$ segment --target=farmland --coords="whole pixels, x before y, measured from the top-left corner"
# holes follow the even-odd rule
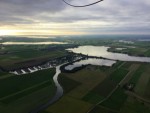
[[[13,70],[14,66],[16,68],[27,67],[42,64],[40,63],[46,62],[51,59],[64,56],[68,54],[67,51],[64,50],[69,47],[73,47],[75,46],[74,44],[70,45],[56,45],[52,44],[54,45],[5,45],[1,46],[0,44],[0,67],[5,69],[8,70]]]
[[[110,113],[108,112],[117,113],[125,113],[124,109],[125,110],[129,112],[130,110],[134,113],[136,113],[136,110],[138,110],[134,107],[136,103],[140,110],[145,110],[145,112],[143,113],[147,113],[150,112],[150,111],[149,107],[145,107],[149,104],[147,103],[143,104],[142,105],[141,100],[136,99],[136,97],[133,97],[127,94],[125,89],[116,85],[129,73],[128,78],[125,79],[126,82],[134,82],[135,84],[134,90],[138,95],[137,88],[137,87],[142,89],[142,87],[143,83],[142,83],[140,78],[142,74],[148,74],[149,69],[149,65],[145,65],[142,63],[136,63],[132,62],[131,64],[130,62],[130,69],[125,62],[122,66],[120,63],[120,65],[109,68],[107,68],[107,72],[104,71],[104,68],[99,68],[95,66],[89,66],[79,71],[72,74],[64,73],[60,75],[60,79],[59,79],[62,85],[66,86],[66,82],[62,82],[65,81],[61,78],[64,78],[71,79],[71,84],[70,82],[68,87],[72,87],[68,91],[66,87],[63,87],[65,92],[64,96],[57,102],[45,110],[46,112],[47,113],[59,113],[60,109],[64,109],[60,111],[63,113],[74,113],[78,112],[81,113],[85,113],[92,108],[95,106],[94,109],[91,110],[90,113]],[[149,85],[149,81],[146,82],[144,87],[146,86],[145,90],[143,92],[142,98],[147,98],[146,95],[148,95],[149,91],[146,92],[146,87],[147,89]],[[146,70],[137,75],[136,72],[144,69]],[[107,99],[107,97],[112,91],[112,90],[116,88],[116,89]],[[120,75],[118,74],[122,74],[122,76],[120,77],[116,77]],[[130,100],[134,101],[134,104],[130,102]],[[98,78],[94,79],[96,75],[97,77]],[[95,105],[98,103],[99,103],[96,107]],[[137,86],[141,85],[141,87]],[[86,107],[83,106],[86,105]],[[89,82],[92,81],[94,82]]]
[[[11,113],[9,112],[13,110],[16,112],[14,113],[19,113],[23,111],[26,112],[28,111],[28,112],[35,107],[40,105],[41,104],[46,102],[50,98],[54,95],[56,89],[52,79],[55,72],[54,68],[50,70],[44,70],[36,73],[24,75],[25,76],[20,76],[12,75],[10,76],[6,74],[2,75],[7,77],[4,78],[0,77],[0,88],[2,91],[0,95],[0,108],[1,106],[0,112]],[[10,84],[12,85],[9,85]],[[46,95],[43,95],[44,94]],[[27,111],[26,110],[27,108]]]
[[[150,111],[150,89],[150,63],[138,62],[134,62],[120,61],[116,60],[116,63],[110,67],[106,66],[90,65],[86,65],[82,68],[74,72],[68,73],[64,71],[59,75],[58,80],[63,89],[63,94],[61,98],[38,113],[149,113]],[[3,70],[6,69],[10,69],[28,67],[40,64],[59,57],[65,56],[71,54],[64,49],[75,47],[79,45],[110,46],[109,52],[114,52],[128,54],[134,56],[150,56],[150,48],[149,43],[145,42],[136,42],[135,39],[131,40],[135,43],[130,44],[119,42],[122,38],[110,38],[106,40],[105,38],[100,38],[88,39],[82,38],[66,38],[68,39],[62,38],[61,40],[69,42],[73,42],[73,44],[63,45],[21,45],[23,46],[15,45],[3,46],[0,50],[0,91],[1,89],[0,98],[0,113],[28,113],[32,111],[40,106],[45,104],[53,98],[56,92],[56,87],[53,80],[53,77],[55,73],[55,67],[50,69],[42,70],[36,71],[38,72],[22,75],[15,75]],[[127,49],[118,50],[115,48],[125,48]],[[127,88],[131,86],[131,90]]]

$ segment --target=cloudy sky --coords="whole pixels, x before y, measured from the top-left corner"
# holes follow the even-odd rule
[[[77,8],[71,7],[67,5],[61,0],[0,0],[0,35],[70,35],[93,34],[150,34],[150,0],[105,0],[98,4],[88,7],[81,8]],[[97,0],[65,0],[75,5],[82,5],[94,2]]]

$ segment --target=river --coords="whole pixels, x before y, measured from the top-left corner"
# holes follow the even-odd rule
[[[130,56],[126,54],[116,53],[108,52],[108,48],[110,47],[100,46],[80,46],[77,48],[71,48],[66,50],[71,51],[75,53],[81,53],[85,55],[94,56],[100,57],[107,58],[107,59],[98,59],[92,58],[84,60],[78,61],[80,62],[75,62],[74,64],[66,66],[67,71],[68,70],[71,70],[76,67],[78,67],[82,65],[86,65],[89,64],[94,65],[98,65],[111,66],[115,63],[117,62],[113,60],[127,61],[131,61],[146,62],[150,62],[150,58],[148,57],[142,57]],[[55,96],[45,104],[42,105],[37,108],[31,112],[29,113],[36,113],[42,110],[47,108],[50,105],[55,102],[59,99],[60,99],[63,94],[63,89],[61,85],[60,85],[58,81],[58,77],[61,72],[60,67],[65,64],[63,64],[56,67],[56,72],[53,78],[55,84],[57,89]],[[106,60],[108,59],[112,59],[110,60]]]
[[[58,77],[61,72],[60,67],[62,66],[60,65],[56,67],[56,72],[53,78],[55,85],[57,89],[54,97],[45,104],[42,105],[38,107],[29,113],[37,113],[42,110],[45,109],[50,105],[55,102],[62,97],[63,93],[63,89],[59,83],[58,81]]]

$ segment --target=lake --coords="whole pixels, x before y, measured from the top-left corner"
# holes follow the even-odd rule
[[[65,67],[65,70],[72,70],[77,67],[81,67],[82,65],[86,65],[90,64],[91,65],[104,66],[112,66],[115,62],[116,64],[116,61],[103,59],[89,58],[87,59],[81,60],[72,64],[73,65],[69,65]]]
[[[150,41],[150,39],[140,39],[137,41],[142,41],[144,42],[147,41],[145,42]]]
[[[150,57],[144,57],[130,56],[127,54],[118,53],[108,52],[108,49],[111,47],[101,46],[80,46],[76,48],[65,49],[67,50],[75,53],[80,53],[86,55],[92,56],[101,57],[108,59],[115,60],[126,61],[130,61],[145,62],[150,62]]]
[[[42,45],[55,44],[68,44],[64,42],[4,42],[1,44],[6,45]]]

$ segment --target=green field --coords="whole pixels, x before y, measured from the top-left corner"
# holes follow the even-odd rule
[[[95,104],[104,99],[104,97],[91,91],[92,92],[90,92],[86,95],[83,97],[83,100],[93,104]]]
[[[70,46],[70,45],[4,45],[3,49],[2,50],[0,45],[0,67],[2,67],[9,70],[14,68],[27,67],[31,65],[38,65],[42,63],[51,59],[58,58],[56,57],[61,57],[67,55],[67,51],[66,53],[65,48],[71,47]],[[74,46],[73,44],[72,46]]]
[[[31,74],[29,74],[21,76],[13,76],[8,78],[2,79],[0,81],[0,89],[4,91],[1,93],[0,94],[0,98],[5,97],[7,95],[9,95],[23,90],[27,88],[32,87],[32,86],[40,83],[49,79],[50,79],[49,83],[52,84],[53,80],[52,82],[52,78],[55,73],[55,71],[53,70],[49,71],[51,70],[45,70]],[[9,85],[10,84],[12,85]]]
[[[110,99],[109,97],[108,100],[104,101],[101,105],[111,109],[117,110],[121,110],[120,109],[126,100],[127,96],[124,92],[124,90],[120,88],[119,88],[111,95]]]
[[[150,85],[150,78],[149,80],[145,90],[144,95],[146,98],[150,99],[150,89],[149,91]]]
[[[5,68],[18,67],[23,67],[21,66],[31,64],[31,62],[36,64],[41,63],[44,61],[46,61],[51,58],[54,58],[64,56],[66,54],[65,51],[49,51],[51,52],[44,51],[31,50],[24,52],[25,51],[21,52],[8,54],[4,55],[0,55],[0,66]]]
[[[129,97],[120,111],[120,113],[150,113],[150,108],[146,105],[145,105],[142,103],[131,97],[130,98]]]
[[[66,94],[62,97],[62,99],[55,104],[51,106],[48,109],[44,110],[48,113],[58,113],[61,111],[58,109],[63,109],[61,112],[64,113],[74,113],[78,112],[81,113],[85,113],[93,106],[99,102],[105,99],[123,78],[130,72],[130,73],[125,81],[128,82],[134,81],[135,82],[137,86],[142,84],[143,83],[139,81],[140,79],[139,75],[137,75],[137,72],[144,72],[140,70],[146,69],[144,70],[145,74],[149,73],[149,64],[145,65],[141,63],[137,63],[131,62],[133,63],[121,63],[111,68],[106,68],[111,72],[105,71],[106,67],[101,67],[97,68],[94,66],[87,67],[77,72],[69,74],[64,73],[59,77],[64,79],[62,81],[67,81],[62,83],[60,78],[60,81],[63,85],[64,83],[64,90],[67,90]],[[111,96],[100,104],[90,111],[90,113],[127,113],[122,110],[124,109],[129,112],[130,110],[134,113],[136,113],[136,109],[133,105],[128,102],[130,99],[128,98],[132,98],[130,95],[126,94],[126,90],[122,87],[118,87],[112,94]],[[90,83],[89,82],[95,80],[92,77],[96,76],[94,72],[97,72],[97,74],[106,76],[104,79],[95,85],[95,87],[91,86],[96,82]],[[139,106],[140,112],[141,110],[146,111],[141,113],[147,113],[149,112],[149,108],[144,105],[140,104],[140,100],[139,100],[133,104]],[[149,92],[149,90],[146,91],[149,87],[149,81],[143,86],[146,86],[145,90],[144,89],[145,92],[143,96],[144,98],[148,98]],[[84,85],[85,83],[89,89],[92,89],[88,91]],[[80,106],[85,106],[82,108],[78,107]],[[131,106],[128,109],[127,106]],[[78,85],[74,84],[78,83]],[[68,107],[66,108],[66,106],[70,106]],[[146,75],[145,76],[142,77],[146,77]],[[138,87],[141,88],[143,87]],[[86,94],[84,93],[87,92]]]
[[[118,83],[125,77],[128,72],[129,71],[123,68],[118,68],[120,69],[117,69],[110,75],[111,79],[112,79],[116,82]]]
[[[115,111],[104,107],[102,106],[97,106],[93,109],[92,110],[90,113],[119,113]]]
[[[117,85],[126,75],[128,72],[129,71],[123,68],[118,68],[120,65],[119,65],[114,66],[118,69],[115,69],[113,66],[111,70],[112,71],[113,70],[112,74],[111,72],[110,74],[104,81],[96,86],[92,91],[92,92],[96,92],[94,93],[101,95],[102,97],[106,97]]]
[[[132,83],[136,84],[138,81],[141,75],[145,70],[145,65],[141,65],[136,71],[133,75],[133,76],[130,81]]]
[[[100,96],[105,97],[116,87],[117,83],[110,79],[110,77],[107,78],[101,83],[96,86],[92,91],[93,92],[95,92],[97,94],[102,95]]]
[[[54,96],[56,90],[55,85],[53,82],[53,76],[55,73],[55,69],[47,69],[49,70],[44,70],[37,72],[25,75],[19,75],[21,76],[15,75],[8,76],[9,74],[2,75],[7,77],[5,77],[0,79],[0,90],[2,91],[0,94],[0,113],[2,112],[5,113],[11,113],[9,112],[14,109],[16,110],[15,113],[19,113],[23,111],[26,113],[26,110],[24,109],[28,108],[28,112],[33,109],[38,105],[38,106],[44,103],[50,99]],[[34,101],[30,103],[29,102],[30,100]],[[38,104],[37,102],[38,100]],[[19,106],[19,110],[18,108]],[[41,100],[42,99],[44,100]],[[21,104],[22,103],[24,104]],[[12,108],[13,106],[13,109]]]
[[[59,80],[61,85],[62,83],[63,85],[64,93],[68,93],[69,92],[73,89],[80,85],[81,83],[77,81],[71,79],[67,77],[62,74],[60,74]],[[69,85],[68,86],[68,84],[69,84]]]

